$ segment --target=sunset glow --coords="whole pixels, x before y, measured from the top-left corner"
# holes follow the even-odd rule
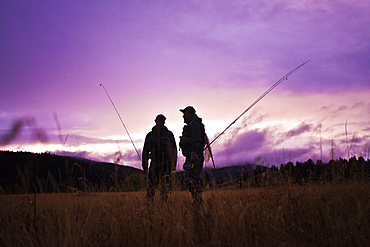
[[[260,161],[267,165],[279,165],[283,162],[322,159],[327,162],[332,158],[358,156],[369,158],[370,142],[370,3],[366,1],[281,1],[162,1],[86,2],[43,1],[3,1],[0,5],[1,24],[0,59],[0,150],[47,152],[109,162],[115,162],[141,168],[141,162],[109,99],[100,84],[103,83],[123,120],[140,154],[145,136],[154,124],[155,115],[162,113],[167,117],[166,125],[173,133],[178,143],[184,123],[179,109],[192,104],[203,121],[210,140],[220,133],[266,90],[285,74],[305,61],[311,61],[293,74],[240,119],[212,145],[217,166]],[[179,155],[178,167],[182,167],[182,159]],[[17,123],[20,127],[11,135]]]

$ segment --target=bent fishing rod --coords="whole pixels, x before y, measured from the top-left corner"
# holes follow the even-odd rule
[[[131,142],[138,156],[140,161],[142,161],[138,151],[128,131],[128,130],[125,125],[116,107],[108,93],[103,84],[101,82],[100,86],[103,87],[104,90],[108,97],[116,112],[125,130],[128,135]]]
[[[268,94],[282,82],[282,81],[287,80],[287,78],[301,67],[310,61],[311,60],[307,60],[307,61],[298,66],[290,71],[281,78],[276,82],[267,90],[260,96],[246,109],[229,125],[208,144],[204,149],[205,150],[217,140],[221,135],[225,133],[227,129],[228,129],[238,120],[247,112],[253,107]]]

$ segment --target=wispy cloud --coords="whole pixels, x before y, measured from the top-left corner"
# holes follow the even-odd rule
[[[313,125],[311,124],[301,123],[299,126],[294,129],[290,130],[287,134],[286,136],[289,138],[290,137],[298,136],[306,132],[309,132],[313,127]]]

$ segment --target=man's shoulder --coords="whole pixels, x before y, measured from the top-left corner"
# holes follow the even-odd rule
[[[166,131],[166,134],[170,136],[171,137],[173,137],[174,136],[172,130],[171,132],[168,128]]]
[[[153,130],[149,132],[146,134],[146,139],[151,137],[153,134]]]
[[[163,134],[170,135],[174,136],[173,135],[173,133],[165,126],[163,126],[161,131],[159,131],[159,132],[153,129],[153,130],[148,133],[147,132],[146,138],[149,138],[153,136],[156,138],[158,138],[158,133],[161,136],[163,136]]]
[[[196,117],[193,119],[192,120],[189,124],[190,126],[193,125],[203,125],[202,121],[203,120],[198,117]]]

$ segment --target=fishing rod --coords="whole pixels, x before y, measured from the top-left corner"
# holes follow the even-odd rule
[[[287,80],[288,77],[301,67],[310,61],[311,60],[307,60],[307,61],[298,66],[290,71],[281,78],[275,83],[259,97],[245,110],[228,126],[227,126],[225,130],[224,130],[211,141],[204,149],[205,150],[211,145],[223,134],[224,134],[227,129],[228,129],[239,119],[254,106],[261,100],[269,93],[281,83],[282,81]]]
[[[128,131],[128,130],[125,125],[116,107],[108,93],[103,84],[101,82],[100,86],[103,87],[104,90],[108,97],[116,112],[123,126],[126,131],[126,133],[127,133],[134,148],[138,156],[140,161],[142,161],[138,151]]]

